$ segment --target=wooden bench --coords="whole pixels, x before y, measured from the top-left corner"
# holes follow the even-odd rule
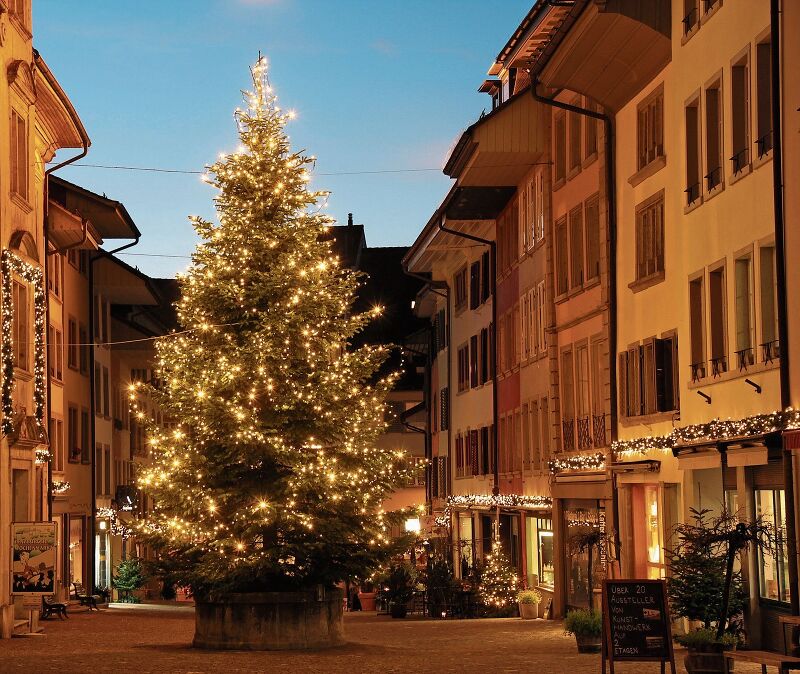
[[[730,670],[729,666],[731,661],[736,662],[736,661],[760,664],[761,668],[763,674],[767,674],[767,667],[776,667],[781,674],[785,674],[791,670],[800,670],[800,658],[773,652],[753,650],[751,651],[738,651],[724,651],[725,672],[728,674]]]
[[[67,611],[67,605],[64,603],[55,601],[52,597],[47,597],[43,596],[42,600],[41,619],[48,619],[54,612],[61,619],[68,618]]]
[[[91,609],[99,610],[97,604],[98,600],[102,599],[102,595],[89,594],[81,584],[77,583],[72,583],[74,590],[74,596],[79,602],[80,606],[87,606],[91,612]]]

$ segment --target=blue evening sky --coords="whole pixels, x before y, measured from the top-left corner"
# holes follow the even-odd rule
[[[343,225],[350,211],[365,226],[369,245],[409,245],[445,195],[451,181],[439,171],[324,176],[320,173],[439,168],[459,133],[491,105],[488,96],[476,91],[490,64],[532,4],[532,0],[242,0],[34,0],[34,43],[74,103],[93,142],[86,163],[200,170],[220,153],[238,146],[232,113],[241,102],[239,90],[248,86],[248,68],[260,50],[269,58],[271,82],[283,107],[295,109],[299,117],[287,127],[293,144],[318,157],[314,187],[333,190],[328,210]],[[124,203],[144,235],[140,243],[126,260],[154,276],[170,276],[187,266],[187,258],[149,255],[188,256],[196,240],[186,216],[196,213],[213,219],[212,191],[198,176],[74,167],[61,171],[61,176]]]

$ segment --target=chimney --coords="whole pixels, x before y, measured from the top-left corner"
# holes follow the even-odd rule
[[[353,215],[352,213],[348,213],[348,226],[351,227],[353,226]]]

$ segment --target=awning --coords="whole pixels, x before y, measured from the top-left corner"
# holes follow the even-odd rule
[[[605,472],[596,472],[566,473],[556,474],[551,487],[551,491],[553,499],[579,499],[602,500],[611,498],[612,484]]]
[[[73,248],[87,250],[95,250],[102,244],[102,240],[90,222],[76,213],[71,212],[56,202],[50,201],[48,205],[48,238],[58,249]]]
[[[678,460],[678,469],[685,470],[712,469],[721,467],[721,456],[718,450],[718,446],[716,442],[705,442],[692,445],[682,445],[676,446],[673,450],[673,454]]]
[[[750,466],[763,465],[768,463],[768,447],[762,443],[752,445],[729,445],[726,450],[727,464],[729,467]]]

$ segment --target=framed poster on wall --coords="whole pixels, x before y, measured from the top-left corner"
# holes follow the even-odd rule
[[[55,587],[57,556],[57,535],[55,522],[15,522],[11,524],[12,554],[12,595],[49,595],[54,593]]]

